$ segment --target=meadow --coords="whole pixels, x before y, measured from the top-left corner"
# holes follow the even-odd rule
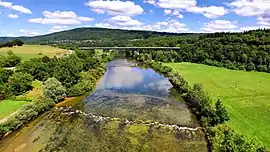
[[[270,74],[267,73],[255,72],[238,71],[204,65],[200,64],[188,63],[166,63],[166,65],[172,67],[174,71],[180,72],[191,85],[196,83],[203,84],[205,90],[214,101],[221,99],[226,107],[229,113],[231,119],[229,123],[234,129],[241,133],[246,134],[252,137],[255,137],[261,141],[269,148],[270,148],[270,89]]]
[[[34,88],[23,95],[18,96],[17,95],[16,100],[4,100],[0,101],[0,120],[6,117],[10,114],[11,114],[19,109],[24,105],[31,102],[32,101],[36,100],[43,95],[42,82],[36,80],[32,82],[32,87]]]
[[[6,100],[2,100],[4,101],[0,101],[0,120],[4,118],[10,114],[16,111],[20,108],[25,104],[28,102],[26,101],[20,101]]]
[[[42,57],[46,55],[46,56],[51,57],[57,56],[58,57],[62,56],[66,54],[70,54],[71,53],[67,50],[54,47],[50,46],[42,45],[22,45],[24,46],[16,47],[8,47],[0,48],[0,55],[4,55],[9,51],[11,51],[22,58],[22,61],[24,61],[28,60],[32,58]]]

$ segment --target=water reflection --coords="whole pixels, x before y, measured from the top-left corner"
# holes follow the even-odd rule
[[[134,65],[132,63],[128,64],[127,65],[127,60],[117,60],[110,62],[108,65],[108,70],[104,77],[103,78],[98,84],[96,89],[99,91],[102,90],[108,90],[120,93],[132,93],[148,95],[153,95],[161,97],[167,97],[169,92],[169,89],[173,87],[171,83],[164,76],[160,75],[151,69],[144,69],[137,67],[130,67],[130,65]],[[120,63],[122,62],[123,64]]]
[[[151,69],[145,69],[138,67],[133,67],[134,63],[123,60],[115,60],[107,64],[107,72],[97,86],[96,90],[89,96],[85,100],[85,111],[100,115],[121,118],[132,119],[151,120],[168,123],[179,124],[187,126],[197,126],[196,121],[192,120],[192,115],[185,104],[178,101],[174,98],[168,98],[173,86],[167,78],[157,73]]]
[[[185,104],[179,101],[181,95],[176,99],[177,92],[175,92],[167,78],[160,75],[151,69],[144,69],[137,67],[131,67],[136,64],[123,60],[116,60],[108,63],[108,71],[98,84],[96,90],[83,101],[85,102],[80,102],[82,98],[71,98],[72,102],[60,104],[57,106],[72,106],[73,111],[64,114],[65,108],[61,110],[62,107],[51,112],[43,118],[42,117],[21,132],[6,140],[0,145],[0,151],[7,152],[15,151],[18,152],[42,152],[65,151],[74,151],[85,152],[92,151],[113,152],[124,151],[128,152],[132,151],[159,152],[171,152],[206,151],[207,148],[203,132],[191,132],[187,130],[178,131],[171,128],[161,127],[149,125],[153,120],[157,125],[160,122],[166,124],[171,124],[196,128],[198,124]],[[111,121],[102,121],[97,117],[98,121],[91,120],[85,113],[92,113],[97,115],[115,118]],[[122,120],[132,120],[134,123],[124,125]],[[85,110],[83,114],[79,114],[81,108]],[[143,121],[149,124],[138,123]]]

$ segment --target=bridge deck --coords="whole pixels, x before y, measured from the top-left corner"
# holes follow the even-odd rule
[[[101,49],[105,50],[103,49],[108,50],[179,50],[182,48],[178,47],[81,47],[78,49],[83,50],[90,50]]]

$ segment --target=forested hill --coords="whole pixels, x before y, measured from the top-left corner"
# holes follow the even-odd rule
[[[102,41],[107,43],[113,41],[124,41],[129,40],[146,39],[151,37],[162,36],[169,36],[184,35],[188,35],[186,34],[169,33],[161,32],[147,31],[125,30],[116,29],[96,28],[78,28],[74,29],[45,35],[30,37],[18,37],[21,39],[26,43],[69,43],[67,42],[74,43],[79,43],[78,41],[84,42],[85,41],[89,42],[94,41]],[[15,38],[9,37],[0,37],[0,43],[3,43],[11,40]]]

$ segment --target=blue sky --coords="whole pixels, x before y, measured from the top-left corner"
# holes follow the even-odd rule
[[[189,32],[219,32],[224,31],[236,32],[260,28],[270,28],[270,0],[136,0],[132,1],[122,0],[112,1],[108,0],[104,1],[100,0],[0,0],[0,36],[31,36],[50,33],[80,27],[100,27],[126,29],[147,30],[182,33]]]

